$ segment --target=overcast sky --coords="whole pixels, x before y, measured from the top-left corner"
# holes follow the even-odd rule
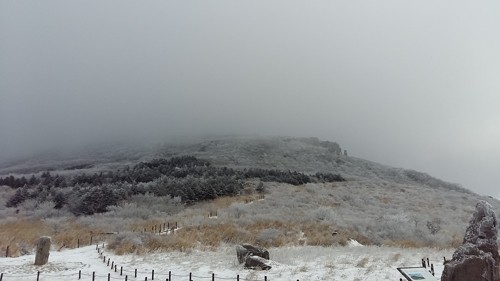
[[[140,135],[146,139],[169,135],[240,134],[311,136],[339,142],[351,155],[393,166],[415,169],[464,186],[478,193],[500,197],[500,29],[500,1],[385,1],[233,1],[66,1],[0,1],[0,157],[25,155],[50,146],[127,138]]]

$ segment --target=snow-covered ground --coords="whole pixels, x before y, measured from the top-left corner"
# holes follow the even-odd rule
[[[102,248],[98,252],[94,246],[51,252],[48,265],[34,266],[34,255],[28,255],[15,258],[0,258],[0,273],[3,273],[3,281],[24,280],[36,280],[38,270],[40,271],[39,280],[77,280],[80,272],[82,280],[91,280],[94,271],[96,280],[107,280],[110,273],[110,280],[125,280],[125,274],[129,280],[152,280],[152,273],[154,269],[154,280],[166,280],[170,271],[172,280],[189,280],[189,274],[192,273],[192,280],[210,280],[215,273],[215,280],[237,280],[237,274],[241,280],[278,280],[312,280],[375,281],[388,280],[399,281],[403,276],[397,271],[397,267],[421,266],[421,258],[428,258],[434,264],[437,278],[439,278],[443,268],[442,263],[444,256],[450,257],[453,251],[426,248],[416,249],[406,249],[389,247],[361,246],[352,245],[345,247],[319,247],[307,246],[270,249],[272,270],[266,271],[245,270],[237,261],[234,246],[222,246],[217,252],[194,250],[187,252],[157,253],[141,255],[129,255],[117,256]],[[110,267],[116,264],[116,271]],[[137,278],[133,277],[137,268]],[[122,275],[119,272],[123,268]]]

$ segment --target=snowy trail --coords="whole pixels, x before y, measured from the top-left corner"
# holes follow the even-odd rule
[[[266,271],[257,271],[247,270],[237,263],[234,247],[224,246],[214,252],[193,250],[188,252],[156,253],[141,255],[129,255],[117,256],[104,249],[101,256],[96,250],[96,245],[81,248],[50,252],[49,264],[39,267],[33,265],[35,255],[28,255],[16,258],[0,258],[0,273],[4,273],[2,281],[23,280],[36,280],[37,272],[41,272],[39,281],[78,280],[78,272],[81,271],[82,280],[92,280],[92,273],[95,272],[95,281],[108,280],[108,273],[111,280],[125,280],[125,274],[129,280],[152,280],[154,269],[154,280],[166,280],[171,272],[171,280],[189,280],[189,274],[192,273],[192,280],[211,280],[213,273],[216,280],[236,280],[237,275],[243,280],[279,280],[311,280],[376,281],[387,280],[398,281],[402,277],[396,268],[403,266],[419,266],[421,258],[428,257],[434,265],[438,279],[442,270],[442,257],[451,255],[451,250],[421,249],[406,249],[387,247],[364,246],[360,247],[316,247],[308,246],[270,249],[273,269]],[[116,265],[117,271],[111,268],[111,264]],[[137,278],[133,277],[137,268]],[[119,272],[123,268],[122,275]]]

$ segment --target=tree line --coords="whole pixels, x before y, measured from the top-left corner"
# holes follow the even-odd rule
[[[201,201],[214,199],[223,196],[233,196],[239,194],[243,188],[244,181],[251,179],[258,179],[264,182],[277,182],[298,185],[314,182],[332,182],[345,180],[341,175],[329,173],[318,173],[310,175],[294,171],[286,171],[254,168],[239,170],[226,167],[220,167],[212,166],[210,162],[190,156],[182,156],[169,159],[156,159],[114,171],[109,171],[90,174],[83,173],[75,175],[53,175],[49,172],[45,172],[38,176],[33,175],[29,178],[9,176],[4,178],[0,178],[0,185],[5,185],[16,189],[15,193],[7,202],[7,207],[16,207],[28,199],[32,199],[38,202],[52,201],[56,210],[67,206],[71,212],[77,215],[88,215],[105,212],[107,207],[128,199],[133,195],[150,193],[156,196],[169,196],[173,198],[179,198],[184,203],[189,204]]]

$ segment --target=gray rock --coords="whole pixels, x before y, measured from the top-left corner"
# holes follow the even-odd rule
[[[37,247],[35,259],[35,265],[43,265],[47,263],[49,258],[51,243],[51,239],[50,237],[42,236],[44,237],[40,237],[37,243]]]
[[[237,245],[236,248],[237,257],[240,264],[245,263],[246,259],[251,256],[257,256],[267,260],[269,260],[269,253],[267,249],[250,245],[251,244],[243,244],[241,245]]]
[[[267,263],[270,261],[266,259],[258,256],[248,256],[245,261],[245,268],[254,269],[267,270],[271,269],[271,266]]]
[[[481,200],[476,206],[475,212],[466,230],[463,243],[454,253],[451,261],[446,263],[442,274],[441,281],[500,281],[500,257],[498,252],[497,237],[497,222],[496,217],[491,205]]]

